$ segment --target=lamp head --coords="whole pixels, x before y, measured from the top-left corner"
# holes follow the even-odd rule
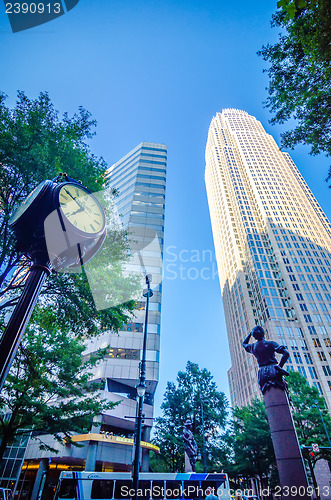
[[[139,385],[136,386],[137,394],[139,398],[143,398],[145,396],[146,390],[146,385],[140,382]]]
[[[152,297],[153,295],[153,291],[149,288],[147,288],[143,290],[143,297]]]

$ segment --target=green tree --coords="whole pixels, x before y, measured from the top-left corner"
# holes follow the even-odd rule
[[[37,308],[34,316],[34,320],[28,327],[7,379],[4,389],[0,396],[0,434],[1,438],[0,455],[1,460],[6,447],[18,435],[32,431],[43,447],[47,447],[40,436],[44,434],[53,434],[60,443],[65,437],[69,442],[71,433],[78,433],[89,429],[92,418],[106,409],[110,409],[115,405],[100,399],[98,392],[100,384],[90,382],[90,369],[105,355],[105,350],[100,350],[89,357],[84,358],[83,353],[85,346],[82,338],[76,336],[59,325],[54,311]]]
[[[181,438],[181,435],[172,423],[162,418],[156,418],[155,434],[153,441],[160,449],[160,454],[152,453],[150,460],[150,466],[153,472],[184,472],[184,451],[183,442]]]
[[[152,463],[153,470],[174,471],[184,471],[184,450],[181,436],[184,423],[188,418],[193,422],[193,431],[202,458],[203,455],[202,422],[202,414],[204,421],[204,430],[206,441],[206,448],[208,455],[213,446],[213,440],[218,437],[225,425],[227,401],[223,392],[218,391],[212,375],[207,369],[200,369],[198,364],[188,361],[185,371],[179,371],[177,377],[177,383],[168,382],[162,405],[163,416],[156,420],[154,443],[161,448],[161,454],[154,457]],[[201,459],[197,467],[202,469]]]
[[[256,397],[251,404],[240,408],[234,408],[233,413],[233,418],[228,436],[227,437],[228,447],[233,449],[232,470],[232,475],[242,475],[248,477],[253,477],[257,476],[262,486],[264,478],[269,478],[274,475],[276,467],[275,457],[264,402]]]
[[[89,384],[88,368],[96,362],[100,353],[85,362],[82,356],[84,341],[106,330],[112,330],[115,334],[131,316],[136,302],[131,299],[136,289],[137,281],[123,275],[123,265],[127,259],[126,235],[113,221],[112,205],[106,199],[108,234],[102,249],[86,266],[86,272],[65,274],[52,272],[45,284],[20,349],[6,383],[0,402],[1,411],[12,413],[9,423],[3,420],[0,429],[3,445],[13,439],[18,429],[31,429],[32,421],[34,432],[50,432],[59,437],[60,432],[68,433],[87,428],[87,422],[108,405],[94,397],[95,388]],[[77,179],[94,192],[102,189],[106,162],[91,153],[88,142],[94,134],[95,122],[87,111],[82,108],[71,119],[66,113],[61,118],[46,93],[41,93],[35,100],[30,100],[23,92],[19,92],[16,106],[12,110],[7,107],[5,94],[0,94],[0,226],[1,230],[0,251],[0,301],[1,321],[0,330],[4,330],[6,318],[18,301],[30,263],[18,252],[8,224],[10,214],[41,181],[54,178],[65,171],[71,177]],[[96,307],[87,276],[92,284],[96,283],[104,296],[103,309]]]
[[[273,15],[271,25],[281,29],[277,43],[265,45],[259,53],[271,65],[266,71],[269,77],[268,97],[266,101],[266,105],[274,115],[270,122],[282,124],[291,119],[295,120],[295,128],[282,133],[282,145],[291,148],[301,142],[311,146],[311,154],[315,155],[320,153],[331,154],[331,54],[331,3],[327,0],[280,0],[278,4],[279,10]]]
[[[329,435],[331,436],[331,419],[324,399],[320,394],[316,387],[310,387],[306,379],[299,372],[291,372],[287,378],[289,390],[290,402],[294,421],[300,445],[306,446],[310,446],[315,443],[322,447],[329,447],[327,436],[323,424],[320,413],[321,412]],[[315,457],[312,461],[314,466],[319,459],[324,458],[331,461],[331,451],[321,448],[319,453],[315,453]]]

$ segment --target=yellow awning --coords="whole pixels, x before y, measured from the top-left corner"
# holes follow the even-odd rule
[[[87,434],[83,434],[79,435],[71,436],[71,440],[75,442],[90,441],[94,441],[106,443],[118,444],[122,444],[126,445],[133,446],[134,440],[130,438],[126,438],[107,434],[91,433]],[[157,453],[160,453],[160,448],[157,446],[145,441],[141,441],[141,447],[151,450]]]

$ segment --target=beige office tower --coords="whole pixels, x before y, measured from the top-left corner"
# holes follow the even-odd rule
[[[282,153],[271,135],[267,134],[258,120],[244,111],[233,109],[225,109],[214,117],[210,125],[206,149],[206,169],[205,176],[220,283],[224,307],[232,365],[228,373],[232,406],[248,404],[260,392],[257,381],[257,362],[242,348],[242,341],[255,325],[260,325],[266,330],[266,337],[288,347],[290,357],[285,368],[298,371],[325,397],[330,409],[331,402],[331,225],[288,153]]]

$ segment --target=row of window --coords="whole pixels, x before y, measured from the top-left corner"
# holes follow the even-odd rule
[[[303,264],[307,264],[307,259],[304,257],[299,257],[300,263]],[[308,263],[314,265],[315,265],[315,261],[312,257],[308,257]],[[316,262],[321,266],[323,266],[323,262],[320,258],[316,258]],[[329,260],[325,258],[324,261],[325,265],[329,266],[331,265]],[[292,261],[294,264],[298,264],[298,259],[294,257],[292,257]],[[284,263],[286,264],[290,264],[290,262],[288,258],[283,258]],[[315,254],[316,253],[318,256],[317,252],[312,252]]]
[[[106,353],[104,359],[110,358],[111,359],[117,359],[136,360],[140,360],[140,349],[136,349],[114,348],[110,347],[106,349]],[[146,357],[147,361],[153,361],[159,362],[159,352],[154,350],[147,350]],[[85,358],[86,360],[90,358],[92,354],[88,354]]]
[[[310,291],[309,284],[305,283],[301,283],[301,285],[304,291]],[[319,290],[318,285],[315,283],[311,283],[310,285],[312,289],[312,290],[317,291]],[[324,291],[328,291],[328,289],[326,285],[322,283],[319,283],[320,288]],[[300,287],[299,284],[292,284],[293,289],[296,291],[300,291]]]
[[[317,281],[322,282],[324,281],[322,276],[318,274],[314,276],[310,274],[305,275],[299,274],[298,277],[300,282],[306,282],[308,278],[309,283],[310,282],[314,282],[316,276]],[[293,274],[292,276],[290,273],[289,277],[292,282],[297,281],[297,279],[295,275]],[[326,275],[328,276],[324,276],[325,281],[329,283],[331,283],[331,279],[330,276]]]
[[[126,331],[143,332],[143,324],[141,323],[127,323],[129,324],[125,324],[121,327],[121,331]],[[143,302],[143,307],[140,307],[138,306],[139,309],[144,309],[145,307],[145,302]]]
[[[159,197],[164,199],[165,195],[161,193],[154,192],[154,193],[149,192],[145,190],[141,190],[141,191],[137,190],[136,186],[139,184],[140,185],[146,185],[141,183],[136,183],[135,185],[134,181],[131,185],[124,189],[119,192],[119,198],[117,204],[122,203],[122,202],[125,198],[123,196],[124,193],[127,193],[129,195],[126,198],[133,195],[133,193],[135,197],[138,195],[146,196],[151,197]],[[165,186],[160,185],[156,185],[156,187],[160,190],[165,191]]]
[[[283,309],[279,308],[277,308],[267,307],[267,312],[268,316],[272,319],[276,319],[281,320],[291,319],[295,316],[293,310],[289,309],[285,309],[285,313]],[[254,311],[253,309],[253,313],[254,315]]]
[[[140,149],[128,155],[125,159],[121,160],[117,163],[108,169],[106,173],[106,179],[110,177],[114,177],[115,178],[119,175],[125,172],[134,165],[139,163],[139,158],[141,158],[141,162],[147,163],[146,157],[147,158],[153,157],[153,161],[148,161],[148,163],[156,163],[165,164],[166,160],[166,151],[158,150],[156,149],[152,150],[159,154],[151,154],[141,152],[144,151]],[[154,160],[154,158],[160,160],[164,160],[160,162]]]
[[[316,323],[322,323],[323,321],[321,315],[317,314],[313,314],[315,324]],[[311,323],[313,322],[311,314],[305,314],[303,315],[306,323]],[[324,315],[324,321],[328,322],[326,323],[331,323],[331,315],[327,314]]]
[[[311,336],[312,335],[317,335],[319,331],[319,333],[322,335],[327,335],[328,333],[326,327],[323,325],[316,326],[308,325],[308,330]],[[318,330],[318,332],[317,333],[316,327]]]
[[[111,348],[110,348],[108,348],[107,351],[106,358],[125,359],[136,360],[140,359],[140,350],[134,349]]]
[[[294,248],[299,249],[297,252],[299,256],[303,256],[304,255],[302,250],[300,250],[300,246],[299,243],[295,243],[293,244]],[[276,235],[275,239],[279,242],[277,243],[279,248],[284,248],[284,246],[281,242],[280,244],[280,237],[277,237]],[[290,249],[292,248],[292,244],[288,242],[285,242],[285,244],[286,248]],[[305,250],[305,255],[311,257],[311,253],[309,250]],[[303,243],[301,244],[303,248],[308,248],[306,243]],[[318,257],[318,252],[314,251],[313,252],[314,256]],[[328,253],[328,258],[331,258],[329,254]],[[323,254],[325,255],[324,251]],[[322,251],[321,254],[322,256]],[[329,265],[331,264],[326,264]]]
[[[151,500],[149,499],[161,500],[165,499],[170,500],[175,500],[204,499],[209,493],[208,488],[212,488],[212,491],[222,491],[225,487],[226,476],[219,474],[217,480],[186,480],[183,482],[180,480],[169,480],[165,481],[160,479],[152,480],[139,480],[138,487],[138,497],[142,500]],[[112,480],[92,480],[91,499],[106,499],[131,500],[132,496],[131,494],[133,487],[133,481],[117,479],[116,481]],[[61,498],[66,498],[77,499],[77,493],[76,488],[77,484],[76,480],[68,479],[62,480],[60,490],[58,496]]]
[[[312,294],[310,293],[306,293],[306,299],[309,301],[313,301],[314,299]],[[316,299],[317,300],[321,301],[324,300],[321,293],[315,293]],[[301,293],[297,293],[296,296],[299,302],[300,301],[304,301],[304,297]],[[325,303],[320,303],[319,305],[322,311],[327,311],[327,308]],[[324,294],[326,300],[331,301],[331,296],[329,293],[325,293],[327,294]],[[315,303],[311,304],[310,305],[313,309],[317,311],[317,306]],[[329,305],[331,309],[331,304],[329,304]]]
[[[137,171],[146,171],[153,172],[166,173],[166,169],[164,168],[143,167],[140,160],[137,160],[123,170],[123,167],[116,173],[109,174],[107,181],[113,185],[116,181],[117,186],[121,185],[123,180],[128,178],[130,176],[135,175]],[[155,162],[158,164],[165,166],[165,162]],[[144,161],[145,164],[150,162]]]
[[[314,312],[316,312],[318,311],[317,304],[315,303],[310,303],[309,305],[310,309]],[[307,304],[303,303],[300,303],[300,309],[303,311],[308,311],[308,309]],[[320,304],[319,304],[322,311],[328,311],[326,304],[322,303]],[[324,316],[328,316],[330,315],[326,315]]]
[[[148,223],[148,220],[153,219],[159,219],[164,220],[164,216],[163,214],[150,212],[147,213],[143,211],[133,211],[133,209],[130,213],[130,216],[139,217],[143,217],[147,219],[146,223]]]
[[[289,337],[295,337],[294,332],[292,327],[288,326],[286,326],[285,329],[286,332]],[[294,328],[296,335],[297,333],[298,338],[304,338],[304,336],[301,327],[296,327]],[[279,337],[284,337],[284,331],[282,326],[276,326],[277,333]]]
[[[303,266],[303,272],[302,270],[300,266],[296,266],[296,264],[294,267],[296,272],[299,273],[305,272],[308,273],[314,272],[315,273],[321,273],[326,274],[329,272],[331,275],[331,268],[328,268],[328,270],[324,267],[322,266],[320,269],[315,266],[312,266],[312,272],[309,266],[305,265]],[[294,272],[292,266],[286,266],[286,268],[287,272],[292,273]]]
[[[136,179],[141,179],[156,180],[160,181],[159,184],[152,184],[153,186],[162,187],[166,181],[166,177],[164,176],[155,176],[151,175],[137,174],[134,172],[132,175],[128,174],[129,179],[124,179],[117,184],[118,185],[111,184],[122,193],[121,188],[126,186],[130,184],[131,185],[132,185],[134,181],[135,185],[145,185],[140,183],[136,182]]]

